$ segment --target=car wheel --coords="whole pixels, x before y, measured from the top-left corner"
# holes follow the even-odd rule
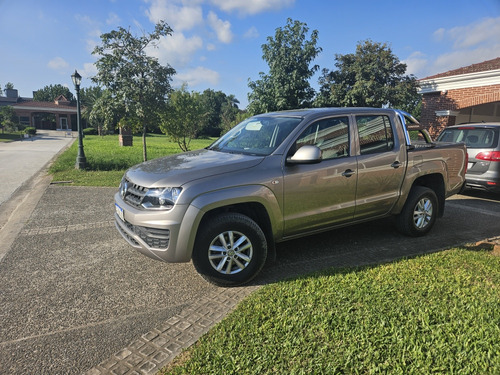
[[[196,239],[192,257],[195,268],[206,280],[219,286],[236,286],[249,282],[260,272],[267,258],[267,244],[265,236],[258,224],[248,217],[238,213],[226,213],[206,221],[201,225]]]
[[[396,225],[399,231],[406,235],[416,237],[425,235],[430,231],[434,224],[437,216],[438,211],[437,197],[433,190],[422,186],[414,186],[411,190],[406,202],[400,214],[396,218]]]

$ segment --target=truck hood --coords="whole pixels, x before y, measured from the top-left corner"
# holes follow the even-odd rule
[[[179,187],[193,180],[199,179],[215,175],[239,171],[253,167],[259,164],[265,158],[261,156],[255,156],[225,153],[203,149],[201,150],[193,151],[159,158],[139,164],[129,169],[126,173],[126,177],[133,183],[147,187]]]

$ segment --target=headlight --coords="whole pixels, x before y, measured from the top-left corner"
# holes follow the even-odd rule
[[[147,209],[164,209],[168,210],[173,208],[183,188],[175,187],[167,187],[165,188],[152,188],[148,190],[142,200],[142,206]]]
[[[126,194],[128,187],[128,181],[124,178],[122,178],[122,179],[119,186],[119,192],[122,198],[124,198]]]

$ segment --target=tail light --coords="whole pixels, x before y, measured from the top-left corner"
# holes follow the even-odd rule
[[[489,151],[485,152],[480,152],[480,153],[476,155],[476,159],[487,161],[500,162],[500,151]]]

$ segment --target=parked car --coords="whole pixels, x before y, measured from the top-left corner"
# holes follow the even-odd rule
[[[466,145],[453,143],[435,145],[424,130],[415,125],[416,120],[408,114],[393,109],[359,108],[324,108],[268,113],[252,117],[239,124],[206,149],[168,156],[139,164],[126,172],[115,198],[116,211],[115,220],[117,229],[130,245],[149,257],[168,262],[187,262],[191,260],[199,273],[209,281],[218,285],[237,285],[247,282],[257,275],[268,258],[273,259],[275,252],[275,243],[336,228],[394,215],[398,230],[410,236],[422,236],[430,231],[437,218],[443,215],[446,198],[459,192],[464,185]]]
[[[464,142],[468,151],[468,166],[466,174],[466,187],[472,189],[476,189],[500,193],[500,123],[470,123],[472,124],[457,125],[446,128],[437,138],[437,142]]]

